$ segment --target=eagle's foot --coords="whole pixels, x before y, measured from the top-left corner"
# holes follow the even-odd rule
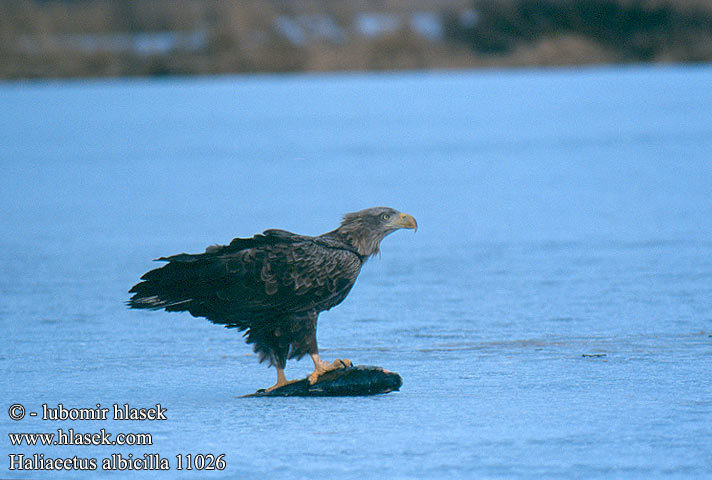
[[[272,386],[266,389],[265,388],[265,392],[269,392],[273,390],[281,387],[298,381],[299,380],[287,380],[285,373],[283,368],[276,367],[277,373],[277,382]]]
[[[342,368],[348,368],[353,366],[352,362],[347,359],[336,359],[331,363],[321,360],[317,357],[314,361],[315,365],[314,371],[310,374],[308,378],[310,385],[315,384],[320,376],[330,371]]]
[[[300,381],[295,379],[296,380],[284,380],[283,382],[279,382],[279,381],[272,386],[264,390],[266,392],[271,392],[271,391],[286,385]]]

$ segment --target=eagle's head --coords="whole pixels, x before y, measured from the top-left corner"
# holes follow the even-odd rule
[[[369,257],[379,252],[380,242],[387,235],[401,228],[407,228],[417,230],[417,223],[413,216],[398,211],[388,207],[374,207],[344,215],[342,222],[337,232],[364,257]]]

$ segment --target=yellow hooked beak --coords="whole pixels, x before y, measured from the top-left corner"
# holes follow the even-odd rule
[[[413,216],[405,213],[400,213],[397,218],[395,218],[392,222],[393,227],[402,228],[414,229],[414,231],[417,231],[417,222]]]

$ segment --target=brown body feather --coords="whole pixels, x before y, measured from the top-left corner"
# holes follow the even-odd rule
[[[270,363],[283,367],[286,359],[316,352],[316,318],[319,312],[327,310],[343,301],[356,280],[362,264],[362,258],[348,246],[333,240],[300,236],[282,231],[267,231],[250,239],[236,239],[227,247],[211,247],[203,254],[183,254],[160,259],[169,262],[164,266],[146,273],[138,284],[129,291],[134,294],[128,304],[134,308],[165,309],[169,311],[187,311],[197,317],[204,317],[215,323],[246,331],[247,343],[253,343],[262,360],[269,359]]]

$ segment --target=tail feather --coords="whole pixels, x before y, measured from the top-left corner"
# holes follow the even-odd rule
[[[194,263],[171,262],[162,267],[149,271],[141,277],[143,281],[133,286],[128,292],[134,294],[127,303],[129,307],[156,310],[165,308],[170,311],[182,311],[189,310],[195,300],[201,296],[201,290],[205,288],[206,272],[212,270],[208,264],[198,265]]]
[[[193,299],[187,299],[176,301],[172,301],[157,295],[141,297],[134,295],[127,303],[128,306],[132,308],[157,310],[162,309],[179,311],[180,310],[187,310]],[[181,305],[187,308],[180,308]]]

